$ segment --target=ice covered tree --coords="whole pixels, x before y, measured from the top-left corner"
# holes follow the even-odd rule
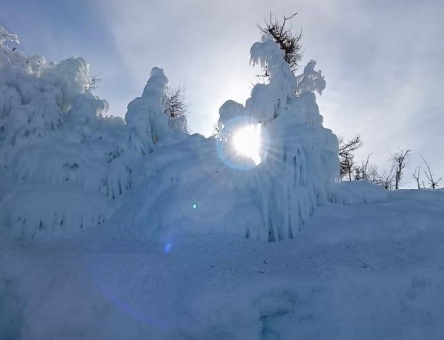
[[[241,219],[237,224],[242,227],[238,232],[249,238],[274,241],[295,237],[313,209],[319,204],[328,201],[331,189],[338,177],[339,162],[338,157],[338,144],[336,136],[322,126],[322,117],[319,113],[314,92],[321,93],[325,87],[325,81],[320,71],[315,70],[315,61],[310,61],[299,76],[295,76],[290,65],[285,58],[285,52],[275,40],[272,33],[268,32],[250,48],[251,64],[259,65],[269,73],[266,82],[257,84],[252,89],[251,96],[244,105],[229,100],[220,107],[218,127],[220,137],[219,142],[227,148],[221,147],[230,167],[242,169],[236,162],[229,158],[230,152],[229,136],[236,133],[245,124],[261,124],[262,145],[260,153],[262,162],[243,176],[246,187],[238,197],[250,197],[234,205],[234,209],[247,209],[245,201],[252,202],[248,206],[250,214],[248,219]],[[246,214],[234,211],[233,216],[241,216]]]
[[[0,65],[2,69],[0,77],[0,138],[10,145],[26,144],[59,130],[65,124],[69,110],[77,112],[68,115],[76,119],[87,113],[86,102],[95,103],[96,108],[91,111],[91,118],[105,111],[108,106],[106,102],[96,98],[85,92],[92,79],[89,74],[89,65],[85,59],[80,57],[67,59],[59,63],[48,63],[44,57],[39,55],[29,57],[15,47],[11,48],[8,43],[18,44],[17,36],[9,33],[0,25],[0,43],[1,55]],[[76,109],[80,105],[81,109]]]
[[[302,32],[296,33],[293,32],[291,27],[286,27],[287,21],[291,19],[297,15],[297,12],[289,17],[284,17],[282,23],[274,16],[270,13],[269,19],[265,21],[263,26],[259,26],[260,32],[265,36],[270,34],[274,41],[284,53],[283,58],[288,64],[292,72],[296,71],[302,56],[301,47]],[[265,75],[268,76],[269,74],[268,70],[265,67]]]
[[[182,142],[151,153],[131,175],[141,188],[140,207],[121,227],[136,238],[168,239],[187,230],[202,232],[232,233],[246,238],[267,241],[276,241],[296,237],[313,210],[319,205],[332,200],[332,191],[339,177],[338,142],[336,136],[329,130],[324,128],[314,92],[320,93],[325,87],[325,81],[319,71],[315,69],[315,62],[311,60],[297,78],[284,58],[284,52],[269,33],[251,47],[251,63],[260,65],[270,73],[265,82],[254,86],[245,105],[228,99],[219,109],[218,138],[206,138],[196,135],[190,136]],[[260,123],[261,146],[259,152],[260,162],[255,162],[247,156],[236,154],[233,149],[232,136],[237,136],[239,130]]]
[[[80,57],[72,58],[57,63],[49,62],[42,56],[38,55],[29,57],[18,49],[18,38],[0,26],[0,204],[2,208],[0,215],[0,224],[6,225],[18,241],[25,242],[42,234],[49,235],[56,234],[63,230],[66,234],[102,223],[109,215],[108,198],[102,194],[105,188],[108,168],[108,154],[116,148],[116,131],[122,127],[121,120],[104,116],[108,106],[107,102],[95,96],[87,90],[91,80],[89,73],[89,65],[85,59]]]
[[[20,242],[61,232],[68,233],[103,223],[109,216],[113,207],[110,199],[116,199],[133,187],[133,171],[143,163],[143,158],[154,151],[184,138],[186,129],[186,119],[177,106],[172,118],[165,114],[168,102],[168,80],[161,68],[153,68],[142,95],[129,104],[125,120],[107,115],[108,102],[93,94],[94,77],[90,75],[88,62],[82,57],[71,58],[57,63],[49,62],[42,56],[27,56],[17,48],[18,38],[0,26],[0,204],[2,208],[0,215],[0,224],[6,224]],[[177,104],[181,96],[175,98]]]
[[[117,157],[111,160],[109,173],[107,181],[108,187],[107,193],[114,199],[132,187],[132,172],[142,157],[153,153],[156,149],[163,148],[181,138],[187,133],[186,106],[184,100],[182,88],[170,90],[168,80],[163,69],[155,67],[150,71],[150,76],[143,91],[142,95],[129,103],[127,112],[125,116],[126,123],[118,143]]]
[[[168,122],[168,118],[164,112],[164,106],[166,95],[168,80],[162,69],[156,67],[151,70],[150,76],[144,89],[141,97],[138,97],[129,103],[127,112],[125,116],[126,124],[126,132],[120,145],[120,152],[129,152],[138,155],[146,155],[154,151],[156,143],[166,138],[170,133]]]
[[[185,86],[180,86],[175,88],[168,88],[167,93],[165,99],[164,108],[165,106],[164,113],[168,116],[169,120],[169,125],[173,131],[187,132],[187,121],[186,116],[188,109],[188,105],[185,100],[185,96],[184,94],[185,90]]]

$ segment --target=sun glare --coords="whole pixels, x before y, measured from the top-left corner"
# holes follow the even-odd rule
[[[234,135],[233,139],[234,147],[237,153],[250,158],[254,161],[257,166],[261,162],[261,158],[259,154],[261,139],[260,141],[261,128],[260,124],[256,125],[249,125],[238,130]]]

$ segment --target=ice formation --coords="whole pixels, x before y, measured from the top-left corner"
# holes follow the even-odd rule
[[[339,167],[337,138],[331,131],[323,127],[314,92],[323,92],[325,82],[321,72],[315,70],[315,61],[310,61],[299,76],[295,76],[283,58],[283,53],[270,37],[265,36],[251,47],[251,62],[268,69],[268,82],[255,85],[245,105],[228,100],[220,109],[219,136],[207,138],[186,133],[186,118],[172,119],[165,113],[169,82],[162,68],[153,68],[142,95],[129,103],[125,119],[105,116],[109,103],[92,94],[88,63],[82,58],[71,58],[59,63],[48,63],[43,56],[28,57],[11,45],[18,44],[18,38],[0,27],[0,169],[0,221],[18,242],[69,235],[82,229],[102,224],[112,218],[120,222],[117,229],[109,231],[120,237],[153,238],[169,244],[186,231],[205,233],[232,233],[242,237],[267,241],[275,241],[295,237],[315,207],[331,200],[347,202],[354,199],[347,191],[334,189]],[[237,153],[232,142],[233,133],[248,124],[261,124],[262,146],[260,152],[261,162],[257,167],[253,160]]]
[[[251,61],[267,68],[269,74],[268,83],[256,85],[245,105],[230,100],[221,106],[218,125],[220,132],[216,139],[191,136],[182,143],[147,156],[134,174],[138,181],[140,202],[135,209],[133,200],[117,213],[122,228],[138,239],[158,237],[162,242],[170,243],[184,231],[189,230],[198,232],[233,233],[243,237],[268,241],[276,241],[295,237],[299,232],[315,207],[328,202],[337,178],[339,164],[337,138],[332,132],[322,126],[322,117],[319,112],[314,91],[321,93],[326,84],[320,72],[314,70],[315,62],[311,61],[297,78],[283,59],[282,52],[269,36],[260,41],[251,48]],[[262,162],[258,166],[250,159],[236,153],[231,142],[233,133],[244,125],[262,123]]]
[[[67,59],[59,63],[48,63],[43,56],[28,57],[17,48],[19,38],[0,27],[0,225],[5,225],[17,242],[51,238],[57,235],[65,237],[80,230],[104,223],[114,213],[115,199],[131,187],[131,176],[132,168],[139,158],[145,154],[153,151],[156,146],[178,137],[181,133],[171,131],[167,117],[163,114],[162,107],[168,80],[161,69],[154,68],[142,96],[129,103],[126,122],[120,118],[104,116],[108,109],[108,103],[92,94],[89,89],[93,81],[89,74],[89,64],[81,57]]]

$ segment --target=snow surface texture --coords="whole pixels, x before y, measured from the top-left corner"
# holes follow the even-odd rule
[[[186,120],[171,120],[166,114],[168,80],[161,68],[153,68],[142,95],[129,103],[125,119],[104,116],[109,103],[91,94],[90,88],[94,81],[89,74],[89,66],[83,58],[73,58],[57,63],[47,63],[43,56],[27,57],[10,44],[18,44],[18,39],[1,28],[0,93],[0,219],[18,243],[69,236],[78,231],[102,224],[112,218],[120,221],[121,230],[112,230],[116,237],[152,238],[163,242],[187,231],[207,233],[231,233],[247,238],[268,241],[276,241],[296,237],[316,206],[330,202],[352,203],[380,199],[383,195],[376,187],[366,190],[349,186],[347,190],[337,188],[338,144],[336,136],[322,125],[314,91],[321,93],[326,84],[313,60],[305,67],[303,73],[296,77],[283,58],[283,53],[270,37],[265,36],[251,48],[251,61],[267,68],[269,76],[266,84],[257,84],[245,105],[229,101],[221,107],[219,125],[221,131],[215,139],[186,134]],[[232,143],[232,135],[238,128],[253,123],[262,123],[261,164],[256,167],[254,161],[236,153]]]
[[[444,335],[444,270],[442,261],[444,238],[444,191],[403,191],[390,193],[387,201],[358,205],[329,204],[316,209],[299,236],[292,240],[270,243],[244,239],[228,235],[184,235],[173,243],[164,245],[152,242],[114,240],[109,237],[109,230],[120,227],[112,222],[84,232],[66,241],[29,245],[20,248],[3,245],[0,260],[0,339],[102,339],[205,340],[209,339],[270,340],[335,339],[339,340],[410,339],[442,339]]]

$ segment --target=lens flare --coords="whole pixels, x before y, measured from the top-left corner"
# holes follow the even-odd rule
[[[171,250],[172,246],[172,244],[170,243],[168,243],[164,245],[164,253],[168,254]]]

